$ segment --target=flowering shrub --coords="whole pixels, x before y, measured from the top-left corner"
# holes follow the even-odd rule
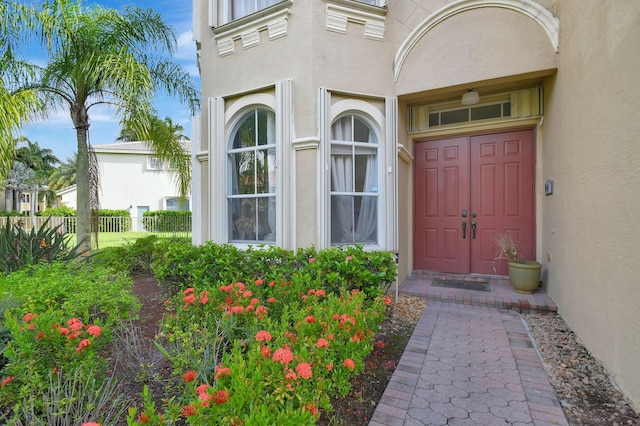
[[[172,313],[165,322],[162,337],[168,342],[182,341],[182,351],[165,350],[174,367],[174,376],[180,378],[181,397],[164,406],[165,413],[159,413],[149,399],[141,413],[130,411],[129,425],[148,424],[149,419],[172,418],[176,413],[190,424],[315,424],[320,409],[331,410],[330,397],[336,394],[345,395],[350,389],[349,379],[362,370],[364,359],[372,348],[372,337],[377,324],[383,320],[385,305],[390,300],[382,296],[367,301],[366,294],[356,289],[338,294],[311,287],[309,283],[293,276],[293,281],[276,282],[257,279],[249,283],[237,282],[209,287],[202,283],[200,288],[189,287],[166,304]],[[200,343],[216,341],[218,350],[212,351],[206,345],[190,350],[195,334]]]
[[[99,371],[104,368],[104,361],[98,356],[98,352],[108,340],[101,326],[94,324],[86,324],[78,318],[67,319],[60,316],[59,311],[48,310],[40,314],[30,312],[19,318],[10,314],[5,323],[13,337],[7,346],[5,355],[9,361],[3,370],[4,374],[2,396],[8,400],[24,397],[49,386],[49,374],[57,375],[63,372],[72,372],[80,369],[87,371]]]

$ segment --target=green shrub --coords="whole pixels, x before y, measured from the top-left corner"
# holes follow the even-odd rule
[[[162,211],[148,211],[143,214],[143,224],[145,229],[150,232],[187,232],[191,231],[191,223],[192,211]]]
[[[28,231],[17,225],[11,225],[9,220],[0,231],[0,272],[10,273],[22,268],[42,262],[67,261],[77,258],[80,254],[77,246],[71,248],[64,235],[59,232],[61,225],[50,227],[48,218],[37,231],[33,228]]]
[[[71,208],[67,206],[59,206],[61,207],[52,208],[37,212],[36,215],[45,217],[49,216],[60,217],[76,217],[76,210]]]
[[[146,237],[137,239],[134,243],[129,243],[125,245],[105,248],[92,256],[92,260],[98,264],[120,271],[127,271],[129,275],[136,275],[151,272],[151,263],[153,258],[154,246],[158,239],[156,235],[150,235]]]
[[[383,251],[365,251],[362,246],[339,247],[325,249],[318,251],[314,248],[301,249],[296,252],[275,247],[258,247],[242,250],[230,244],[221,244],[207,243],[201,246],[160,242],[156,247],[152,269],[156,277],[162,282],[183,288],[200,285],[204,283],[230,283],[238,281],[251,282],[259,278],[265,281],[287,281],[297,277],[313,282],[334,293],[339,293],[343,290],[359,289],[373,298],[395,281],[397,270],[394,254]]]
[[[41,312],[55,308],[64,317],[77,317],[86,322],[98,321],[108,325],[113,325],[135,314],[139,307],[139,302],[131,292],[132,280],[126,275],[126,271],[116,272],[112,270],[91,265],[79,264],[81,265],[54,263],[38,265],[18,271],[6,276],[0,277],[0,300],[11,298],[16,299],[20,306],[16,315],[22,315],[28,312]]]
[[[0,216],[3,217],[13,217],[26,216],[24,215],[26,214],[15,211],[10,211],[0,210]]]

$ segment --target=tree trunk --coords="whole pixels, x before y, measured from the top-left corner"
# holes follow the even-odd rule
[[[91,223],[90,200],[90,186],[89,163],[87,136],[89,125],[87,112],[83,105],[76,105],[71,108],[71,114],[76,128],[78,153],[77,158],[77,176],[76,180],[77,188],[77,195],[76,234],[77,242],[80,246],[81,253],[88,255],[91,249]]]

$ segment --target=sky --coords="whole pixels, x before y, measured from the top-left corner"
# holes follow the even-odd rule
[[[136,1],[114,0],[91,1],[84,0],[83,4],[88,7],[94,5],[121,10],[128,5],[151,9],[162,15],[164,22],[173,27],[177,35],[177,50],[171,60],[181,65],[191,76],[199,91],[200,84],[198,70],[196,64],[196,52],[195,43],[192,38],[192,0],[140,0]],[[48,120],[35,123],[24,127],[20,133],[32,142],[37,142],[41,148],[51,149],[56,157],[63,162],[77,151],[76,134],[68,110],[50,112]],[[89,110],[90,125],[89,140],[92,145],[115,143],[120,131],[119,121],[113,109],[97,106]],[[189,109],[175,98],[157,95],[155,106],[160,118],[170,117],[174,123],[179,123],[184,127],[186,136],[191,137],[191,119]],[[22,55],[41,64],[43,59],[38,56],[38,51],[24,51]]]

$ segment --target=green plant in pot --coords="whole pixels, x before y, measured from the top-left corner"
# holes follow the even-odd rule
[[[497,249],[494,259],[494,272],[499,265],[506,262],[508,266],[509,276],[511,284],[516,292],[528,294],[534,293],[540,284],[540,280],[542,265],[536,261],[524,259],[523,255],[520,248],[520,244],[510,233],[498,233],[495,237],[495,242]]]

